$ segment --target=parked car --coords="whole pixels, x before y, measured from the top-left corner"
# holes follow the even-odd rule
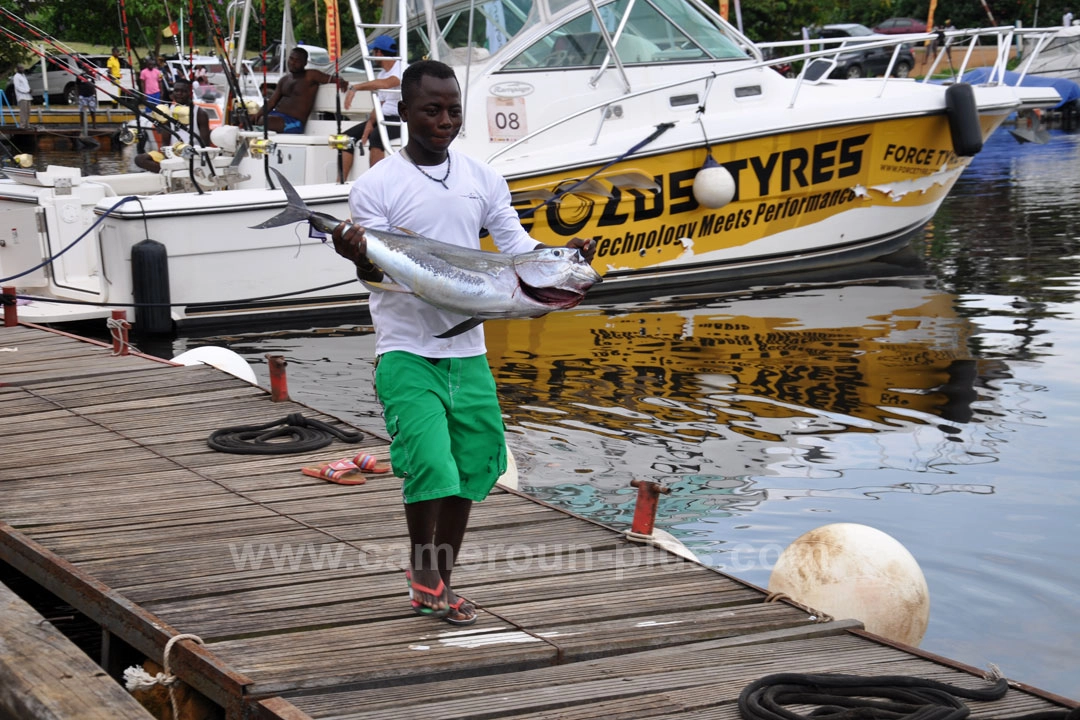
[[[857,43],[888,39],[888,36],[875,33],[863,25],[855,23],[843,23],[823,26],[817,36],[821,38],[852,38],[843,52],[837,56],[837,64],[829,77],[838,78],[856,78],[882,75],[888,67],[894,48],[886,47],[859,49]],[[914,54],[908,46],[902,45],[892,71],[892,77],[907,77],[915,65]]]
[[[51,60],[45,61],[47,68],[47,75],[43,75],[40,60],[27,70],[26,75],[35,102],[42,102],[45,95],[46,81],[50,101],[72,105],[77,104],[76,77],[86,72],[85,63],[101,69],[97,82],[99,102],[113,102],[112,96],[117,94],[115,86],[105,77],[108,73],[107,62],[109,55],[76,54],[74,55],[53,55]],[[132,88],[132,74],[125,61],[122,61],[121,84],[126,88]]]
[[[924,33],[928,31],[925,23],[919,20],[911,18],[891,18],[877,25],[872,28],[873,32],[886,35],[899,34]]]

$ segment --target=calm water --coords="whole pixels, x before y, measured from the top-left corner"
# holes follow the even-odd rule
[[[1080,697],[1080,442],[1080,317],[1080,137],[1055,133],[1049,146],[1019,145],[1001,130],[972,164],[914,249],[920,262],[902,267],[878,267],[871,278],[708,296],[646,299],[634,304],[593,306],[536,320],[487,323],[491,365],[497,378],[523,489],[545,500],[621,528],[630,522],[634,495],[628,484],[633,477],[660,479],[675,491],[663,499],[658,524],[683,540],[703,561],[764,587],[778,552],[803,532],[826,523],[856,521],[893,535],[916,557],[926,575],[933,603],[923,648],[981,667],[993,661],[1010,677],[1074,698]],[[382,431],[370,388],[373,341],[363,328],[328,328],[301,332],[179,340],[157,352],[169,354],[202,344],[226,345],[249,358],[266,385],[265,353],[286,355],[290,393],[296,399]]]

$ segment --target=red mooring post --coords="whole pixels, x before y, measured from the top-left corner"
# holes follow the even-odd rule
[[[672,491],[667,487],[655,482],[635,479],[630,482],[632,487],[636,487],[638,491],[632,523],[631,532],[643,536],[651,536],[653,532],[658,505],[659,494],[668,494]]]
[[[124,356],[129,355],[130,350],[129,337],[129,333],[130,325],[127,320],[127,315],[125,310],[112,310],[111,315],[110,332],[112,340],[113,354]]]
[[[12,327],[18,325],[16,292],[16,288],[12,286],[6,286],[2,288],[3,301],[4,321],[4,327]]]
[[[269,366],[271,385],[271,401],[278,402],[290,400],[288,392],[286,374],[285,368],[287,364],[283,356],[268,354],[266,356]]]

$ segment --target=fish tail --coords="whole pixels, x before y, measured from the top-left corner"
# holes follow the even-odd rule
[[[312,212],[294,188],[275,167],[270,170],[277,175],[282,188],[285,193],[288,203],[285,210],[272,218],[252,227],[252,229],[267,229],[300,222],[307,221],[311,218]]]

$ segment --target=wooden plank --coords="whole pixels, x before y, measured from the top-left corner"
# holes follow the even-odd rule
[[[321,450],[270,457],[212,452],[205,440],[215,428],[276,422],[295,412],[345,428],[350,424],[294,402],[271,403],[265,391],[206,367],[177,368],[134,357],[135,373],[101,347],[40,331],[0,334],[0,344],[16,342],[19,351],[0,355],[0,436],[5,440],[5,464],[0,469],[0,519],[22,529],[0,524],[0,555],[148,655],[155,655],[172,632],[193,632],[208,643],[203,649],[184,643],[179,665],[234,717],[319,716],[394,718],[408,716],[617,718],[680,716],[735,718],[733,699],[751,678],[791,668],[851,668],[865,675],[895,670],[948,679],[958,671],[868,637],[840,634],[850,623],[816,623],[806,612],[784,603],[764,603],[764,591],[654,547],[633,545],[619,533],[502,489],[474,508],[453,586],[478,606],[480,622],[464,629],[413,614],[403,575],[408,546],[399,478],[372,475],[362,486],[342,486],[303,476],[300,468],[365,452],[386,460],[389,449],[380,426],[354,445],[335,442]],[[1027,692],[1012,694],[1001,708],[1047,709],[1051,704]],[[6,377],[19,378],[25,385],[3,386]]]
[[[146,720],[153,718],[128,692],[110,678],[106,672],[6,586],[0,583],[0,716],[14,718],[33,718],[37,720],[67,720],[71,718],[90,720]]]

